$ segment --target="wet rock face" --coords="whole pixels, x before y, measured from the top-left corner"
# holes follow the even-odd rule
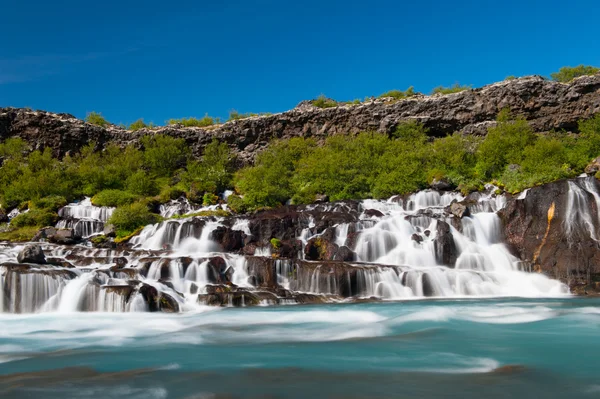
[[[436,259],[437,263],[452,267],[455,265],[458,255],[458,253],[450,227],[446,222],[438,220],[437,223],[437,234],[434,242]]]
[[[431,136],[442,136],[458,131],[468,134],[485,134],[488,127],[494,125],[496,116],[501,109],[507,107],[516,115],[524,115],[536,132],[555,130],[576,130],[579,119],[585,119],[600,111],[600,75],[577,78],[568,85],[546,80],[538,76],[534,76],[496,83],[485,87],[444,96],[416,96],[405,101],[393,102],[377,100],[354,106],[349,105],[323,109],[306,105],[280,114],[232,121],[210,129],[167,126],[153,130],[143,129],[132,133],[115,126],[104,128],[88,124],[68,114],[54,114],[46,112],[11,108],[0,108],[0,141],[10,137],[21,137],[35,149],[52,148],[55,154],[62,157],[69,152],[77,152],[91,141],[95,142],[99,150],[111,142],[121,145],[132,143],[138,146],[143,135],[159,133],[185,139],[196,158],[202,155],[204,147],[215,138],[228,144],[243,163],[249,163],[273,138],[315,137],[320,140],[332,135],[375,130],[384,133],[390,133],[403,121],[416,119],[424,124]]]
[[[600,185],[595,178],[560,181],[529,189],[524,199],[512,198],[499,213],[503,223],[506,242],[514,253],[529,264],[534,271],[541,272],[570,284],[572,288],[577,285],[586,286],[600,280],[600,249],[598,241],[592,237],[597,237],[600,226],[596,198],[590,190],[600,190]]]
[[[27,245],[20,251],[17,257],[18,262],[22,263],[46,264],[46,258],[44,253],[40,245]]]

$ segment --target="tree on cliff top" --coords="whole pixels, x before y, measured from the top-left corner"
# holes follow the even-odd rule
[[[557,72],[550,74],[553,80],[558,82],[567,83],[578,77],[588,75],[593,75],[599,72],[600,68],[598,68],[591,66],[579,65],[575,67],[563,67]]]

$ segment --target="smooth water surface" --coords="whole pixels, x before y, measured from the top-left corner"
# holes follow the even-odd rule
[[[441,300],[233,309],[207,308],[198,312],[171,315],[143,313],[45,313],[24,315],[0,314],[0,396],[4,398],[39,397],[48,398],[81,397],[124,398],[276,397],[297,398],[315,397],[348,398],[464,397],[600,397],[600,299],[520,299],[496,300]]]

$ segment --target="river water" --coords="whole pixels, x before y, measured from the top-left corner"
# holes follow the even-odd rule
[[[537,397],[600,397],[600,344],[600,299],[533,299],[507,298],[470,300],[425,300],[397,302],[244,308],[200,308],[194,312],[175,314],[125,313],[76,313],[0,314],[0,396],[4,398],[38,397],[43,398],[85,397],[122,398],[260,398],[373,398],[440,397],[472,398]]]

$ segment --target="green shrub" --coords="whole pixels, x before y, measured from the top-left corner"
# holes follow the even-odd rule
[[[92,199],[92,203],[96,206],[117,207],[122,206],[133,203],[135,201],[139,198],[138,196],[129,192],[120,190],[111,189],[107,190],[104,190],[95,195]]]
[[[178,186],[164,186],[161,190],[158,196],[158,199],[160,203],[165,203],[171,200],[174,200],[179,198],[184,195],[185,195],[185,191],[181,188]]]
[[[316,99],[311,101],[312,105],[319,108],[329,108],[338,106],[338,105],[337,101],[328,98],[323,94],[322,94]]]
[[[497,126],[488,129],[488,133],[483,141],[478,148],[476,169],[480,176],[486,179],[499,177],[503,172],[505,167],[510,164],[520,164],[523,158],[523,152],[526,146],[534,144],[536,137],[531,128],[525,119],[521,117],[511,121],[509,112],[505,109],[499,114]]]
[[[100,114],[102,113],[93,112],[89,112],[86,117],[85,121],[91,124],[99,126],[104,127],[108,126],[110,123]]]
[[[114,225],[117,231],[117,236],[122,237],[126,236],[138,229],[146,225],[156,223],[160,220],[160,216],[157,215],[150,212],[146,204],[140,202],[136,202],[131,204],[120,206],[114,211],[108,222],[109,223]]]
[[[207,192],[212,193],[219,193],[231,187],[232,183],[233,164],[234,160],[230,150],[226,143],[220,143],[215,138],[211,143],[206,146],[204,150],[204,154],[201,160],[190,161],[187,165],[187,169],[181,176],[182,184],[189,188],[187,191],[201,193]]]
[[[457,83],[456,83],[449,87],[439,86],[433,89],[432,95],[433,94],[444,94],[442,95],[456,93],[471,89],[471,86],[461,85]]]
[[[208,206],[217,204],[219,199],[220,198],[216,195],[211,193],[205,193],[203,197],[202,205],[204,206]]]
[[[216,119],[206,114],[203,118],[199,119],[191,117],[189,118],[174,119],[170,119],[167,123],[170,125],[181,125],[185,127],[208,127],[220,122],[220,121],[217,117]]]
[[[251,117],[258,116],[258,114],[254,113],[239,113],[239,112],[235,110],[231,110],[229,114],[228,121],[244,119]]]
[[[551,76],[553,80],[558,82],[567,83],[578,77],[588,75],[592,75],[598,73],[600,69],[592,66],[579,65],[575,67],[564,67],[560,68],[558,72],[552,73]]]
[[[379,98],[382,98],[391,97],[395,99],[403,99],[411,97],[417,94],[414,90],[414,86],[410,86],[407,90],[403,91],[397,90],[392,90],[387,92],[380,95]]]
[[[160,134],[155,134],[142,137],[141,142],[144,147],[144,151],[143,155],[144,163],[151,172],[157,176],[172,176],[175,171],[185,165],[190,152],[189,148],[184,139],[175,138]]]
[[[246,213],[247,210],[243,198],[238,195],[232,194],[227,199],[227,204],[229,209],[234,212],[238,214],[241,214]]]
[[[159,190],[156,181],[145,172],[143,170],[139,170],[133,174],[128,177],[126,181],[126,187],[127,191],[138,196],[153,196],[158,194]]]
[[[152,123],[146,124],[142,118],[135,121],[129,125],[128,129],[132,131],[135,131],[146,128],[153,128],[156,126]]]
[[[17,228],[26,227],[42,227],[54,225],[58,219],[58,215],[54,212],[48,210],[38,209],[32,209],[27,212],[20,214],[11,220],[10,225]]]
[[[34,199],[31,203],[33,209],[40,209],[52,211],[56,211],[60,208],[65,206],[68,203],[65,197],[57,195],[53,195],[39,199],[35,200]]]
[[[514,75],[510,75],[508,76],[503,80],[508,81],[509,81],[517,79]]]
[[[270,243],[273,249],[278,250],[281,246],[281,240],[280,240],[276,238],[271,238]]]

